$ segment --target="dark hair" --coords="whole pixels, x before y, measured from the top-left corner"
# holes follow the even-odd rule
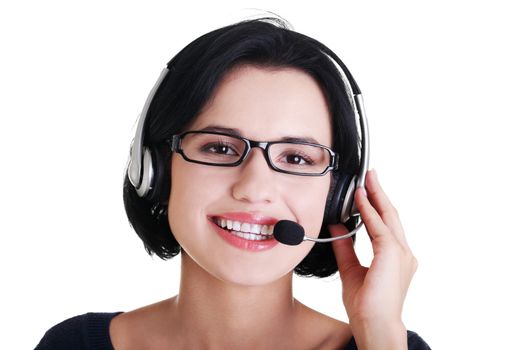
[[[152,150],[154,160],[164,167],[156,181],[162,181],[161,189],[152,201],[138,196],[128,177],[124,177],[124,203],[129,222],[142,240],[149,255],[157,254],[161,259],[168,259],[177,255],[181,248],[170,230],[164,204],[169,199],[171,173],[170,168],[171,152],[166,142],[169,137],[180,132],[197,117],[226,73],[239,64],[250,64],[263,67],[292,67],[306,72],[320,84],[327,100],[332,118],[333,149],[340,154],[339,171],[332,173],[332,189],[340,173],[356,174],[359,168],[358,137],[353,109],[350,101],[348,81],[354,92],[357,88],[348,70],[337,56],[328,48],[316,40],[291,30],[283,20],[275,18],[262,18],[241,22],[212,31],[194,40],[175,56],[168,64],[169,71],[159,88],[152,102],[146,119],[144,145]],[[303,276],[328,277],[338,270],[331,244],[318,242],[294,270],[296,274]],[[331,237],[324,221],[320,233],[320,237]],[[349,229],[355,228],[356,221],[352,219],[346,224]],[[347,83],[333,61],[337,63],[347,77]]]

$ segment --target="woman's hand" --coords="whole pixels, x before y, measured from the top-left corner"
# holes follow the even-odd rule
[[[407,291],[412,278],[417,268],[417,262],[408,245],[397,211],[391,203],[379,184],[374,170],[367,172],[365,183],[368,195],[360,187],[356,192],[356,204],[369,236],[372,242],[374,257],[369,268],[362,266],[355,252],[352,240],[346,239],[332,242],[336,257],[343,286],[343,302],[346,309],[357,344],[359,348],[386,348],[393,349],[393,342],[406,346],[406,331],[401,319],[402,308]],[[328,225],[332,236],[342,235],[348,231],[344,225]]]

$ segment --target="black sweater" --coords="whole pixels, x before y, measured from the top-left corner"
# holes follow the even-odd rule
[[[111,319],[123,312],[117,312],[113,313],[88,313],[70,318],[56,325],[47,331],[35,350],[115,350],[112,345],[109,333],[109,327]],[[407,334],[408,350],[426,350],[430,348],[418,334],[409,330]],[[353,337],[343,350],[357,350],[354,338]]]

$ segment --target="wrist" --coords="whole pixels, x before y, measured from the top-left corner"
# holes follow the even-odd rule
[[[369,319],[365,320],[364,319],[352,321],[350,324],[354,338],[359,349],[373,350],[378,349],[407,349],[407,332],[406,328],[401,320],[373,320]]]

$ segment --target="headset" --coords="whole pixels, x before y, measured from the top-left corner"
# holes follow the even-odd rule
[[[358,120],[360,135],[359,134],[360,162],[358,173],[354,175],[334,172],[334,178],[327,199],[323,221],[330,224],[347,223],[351,217],[360,217],[354,199],[355,190],[359,187],[364,187],[365,178],[369,163],[369,140],[368,125],[362,97],[359,87],[348,70],[343,68],[344,73],[341,72],[341,66],[334,62],[340,71],[342,78],[347,77],[349,81],[348,87],[354,114]],[[144,140],[146,120],[150,106],[159,88],[169,72],[169,64],[163,70],[149,94],[141,113],[138,119],[134,138],[131,144],[127,168],[127,175],[138,196],[152,202],[157,201],[162,191],[162,184],[166,166],[160,159],[160,153],[155,147],[149,148],[144,145]],[[351,233],[339,237],[344,238],[353,236],[363,224],[362,220]]]

